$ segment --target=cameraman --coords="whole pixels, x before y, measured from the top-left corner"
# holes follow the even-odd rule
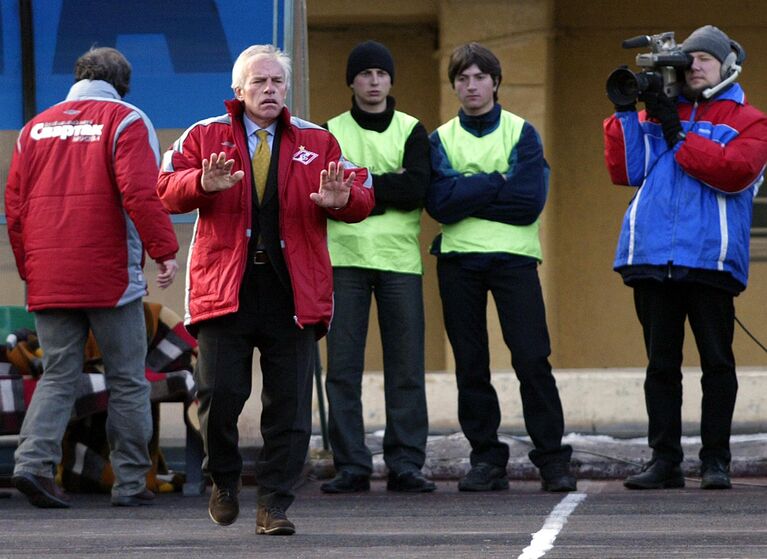
[[[683,487],[681,432],[682,375],[681,370],[685,319],[689,319],[699,352],[702,371],[701,463],[702,489],[729,489],[730,435],[737,383],[732,345],[734,326],[734,299],[747,285],[752,201],[761,182],[767,158],[767,116],[746,103],[742,87],[735,82],[713,93],[709,91],[739,70],[746,52],[717,27],[708,25],[695,30],[680,47],[691,56],[682,95],[672,100],[660,91],[640,94],[646,110],[637,113],[635,106],[616,106],[616,113],[604,122],[605,160],[614,184],[639,187],[625,214],[613,267],[634,290],[635,309],[642,327],[649,361],[644,388],[649,421],[648,440],[653,456],[642,472],[628,477],[623,484],[631,490]]]

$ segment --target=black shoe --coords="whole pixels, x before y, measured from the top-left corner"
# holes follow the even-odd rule
[[[577,482],[575,477],[570,470],[570,466],[568,462],[554,462],[545,465],[540,469],[542,490],[550,492],[569,492],[577,490]]]
[[[151,505],[155,498],[155,494],[150,490],[145,488],[142,492],[132,495],[113,495],[111,498],[111,502],[112,506],[125,507],[132,507],[146,505]]]
[[[629,489],[657,489],[680,488],[685,487],[685,481],[681,468],[679,464],[659,459],[654,459],[644,467],[640,473],[627,477],[624,482],[624,486]]]
[[[435,490],[436,486],[433,482],[426,479],[420,471],[406,471],[401,473],[389,472],[387,484],[387,491],[418,493],[431,492]]]
[[[507,474],[505,468],[487,463],[480,463],[473,466],[466,476],[459,481],[458,488],[461,491],[480,491],[503,490],[508,489],[509,484]]]
[[[717,459],[703,461],[701,469],[701,489],[731,489],[732,486],[729,474],[729,468],[724,462]]]
[[[214,483],[212,487],[212,491],[209,503],[209,515],[213,522],[219,525],[226,526],[230,525],[237,519],[239,512],[238,489],[227,487],[219,487]]]
[[[278,506],[273,506],[259,505],[257,510],[256,529],[256,534],[277,535],[293,535],[295,532],[295,526],[287,517],[284,509]]]
[[[12,483],[20,492],[26,495],[30,503],[35,506],[41,508],[70,508],[69,498],[66,494],[55,482],[53,478],[38,476],[25,472],[20,472],[12,477]]]
[[[370,487],[369,476],[354,474],[348,471],[342,470],[331,481],[321,484],[321,492],[334,494],[343,493],[352,493],[369,491]]]

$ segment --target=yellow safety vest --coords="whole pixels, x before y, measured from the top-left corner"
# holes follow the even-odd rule
[[[504,174],[509,171],[509,156],[519,140],[525,121],[512,113],[502,109],[498,128],[486,136],[478,137],[465,130],[457,117],[440,126],[437,130],[440,139],[452,168],[460,174],[469,175],[482,172],[487,173],[496,171]],[[442,224],[441,253],[487,253],[500,252],[529,256],[541,261],[542,254],[539,236],[539,219],[527,226],[517,226],[479,218],[469,217],[453,224]]]
[[[328,246],[332,265],[364,268],[405,273],[422,274],[422,265],[419,242],[421,209],[405,211],[387,207],[385,214],[370,216],[358,224],[328,220]],[[366,167],[372,175],[396,171],[402,167],[405,144],[419,120],[396,110],[388,128],[382,132],[364,129],[357,124],[349,111],[328,121],[328,128],[339,142],[344,157],[355,164]]]

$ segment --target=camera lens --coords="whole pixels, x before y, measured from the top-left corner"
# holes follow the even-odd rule
[[[638,81],[645,77],[637,74],[626,68],[618,68],[611,73],[607,80],[606,84],[607,96],[615,105],[629,105],[636,102],[639,94],[643,89]]]

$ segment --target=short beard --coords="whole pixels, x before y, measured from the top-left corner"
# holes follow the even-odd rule
[[[703,92],[710,87],[708,85],[694,88],[687,84],[685,84],[682,89],[682,94],[689,100],[694,102],[694,101],[698,100]]]

